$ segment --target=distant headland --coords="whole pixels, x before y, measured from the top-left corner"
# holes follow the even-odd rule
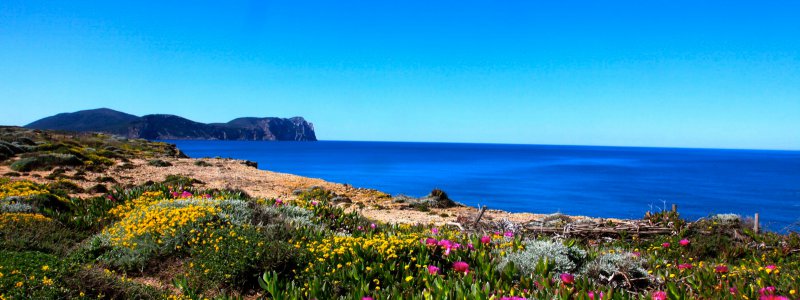
[[[306,121],[303,117],[281,118],[270,117],[260,118],[252,117],[238,118],[226,123],[200,123],[176,115],[160,114],[145,115],[140,117],[106,108],[101,108],[70,113],[63,113],[41,119],[26,125],[27,128],[87,132],[101,132],[119,135],[131,138],[142,138],[152,140],[243,140],[266,141],[317,141],[313,124]]]

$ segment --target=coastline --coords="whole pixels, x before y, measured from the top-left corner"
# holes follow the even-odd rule
[[[351,185],[331,182],[316,178],[312,178],[260,169],[247,165],[247,161],[227,158],[175,158],[165,157],[161,160],[168,162],[171,166],[163,167],[151,166],[146,159],[131,159],[127,168],[110,168],[104,172],[87,174],[86,180],[71,180],[76,184],[86,189],[98,183],[103,176],[113,178],[119,186],[140,185],[149,181],[156,182],[162,181],[169,175],[183,175],[203,182],[199,185],[206,188],[231,189],[239,189],[254,197],[296,200],[295,191],[316,187],[320,187],[350,199],[353,205],[348,205],[348,210],[359,210],[362,215],[370,219],[386,223],[411,224],[427,224],[442,225],[455,223],[459,216],[470,217],[478,214],[479,208],[467,206],[458,206],[446,208],[430,208],[429,212],[409,209],[403,204],[392,201],[391,195],[377,190],[355,187]],[[517,224],[525,223],[543,218],[549,214],[528,212],[516,213],[488,208],[483,215],[482,220],[505,220]],[[30,171],[27,176],[17,177],[40,183],[54,182],[45,178],[51,171]],[[601,219],[582,216],[566,216],[573,220],[588,219]],[[10,166],[2,165],[0,169],[0,175],[11,171]],[[76,194],[83,197],[94,196],[98,194]],[[200,161],[207,162],[206,166],[196,165]],[[613,218],[601,218],[605,220],[620,221]],[[71,170],[64,175],[72,175]]]

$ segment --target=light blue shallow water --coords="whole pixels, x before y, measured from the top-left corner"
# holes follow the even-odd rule
[[[492,208],[518,212],[561,213],[602,217],[640,218],[647,210],[657,210],[675,203],[684,217],[694,219],[714,213],[735,213],[752,216],[757,211],[768,228],[779,231],[800,220],[800,151],[775,151],[574,146],[477,144],[319,141],[314,142],[185,141],[167,141],[175,144],[191,157],[227,157],[257,161],[261,169],[295,174],[376,189],[394,194],[425,195],[433,188],[443,188],[454,200],[470,205],[482,204]]]

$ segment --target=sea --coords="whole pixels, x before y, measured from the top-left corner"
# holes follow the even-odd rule
[[[426,195],[434,188],[442,189],[455,201],[472,206],[484,205],[491,209],[499,209],[514,212],[553,213],[608,218],[641,218],[648,211],[668,210],[675,203],[682,217],[693,220],[721,213],[735,213],[747,218],[759,213],[762,227],[777,232],[796,231],[800,230],[800,151],[579,146],[448,143],[327,141],[309,142],[209,141],[169,140],[192,158],[219,157],[251,160],[257,162],[260,169],[294,174],[383,191],[394,195],[401,194],[417,197]]]

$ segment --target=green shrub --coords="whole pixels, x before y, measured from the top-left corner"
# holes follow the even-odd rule
[[[168,186],[172,186],[176,187],[185,188],[193,186],[195,184],[202,184],[203,182],[199,180],[186,176],[172,174],[174,175],[167,175],[165,180],[161,183]]]
[[[566,246],[558,241],[534,240],[529,240],[523,242],[525,248],[521,251],[510,253],[503,257],[497,266],[497,269],[502,271],[509,263],[513,264],[517,271],[523,275],[533,274],[539,262],[545,260],[553,264],[553,270],[562,273],[574,273],[580,270],[586,261],[587,257],[586,251],[574,246]]]
[[[583,273],[597,283],[607,285],[616,288],[634,289],[648,287],[649,281],[647,270],[643,266],[644,262],[639,256],[629,253],[605,253],[600,255],[592,261],[587,264]]]
[[[167,167],[172,166],[172,164],[166,161],[158,159],[153,159],[155,160],[150,160],[148,161],[148,165],[158,167]]]
[[[61,292],[64,287],[60,279],[60,275],[65,269],[59,257],[38,252],[21,252],[0,250],[0,273],[4,274],[0,278],[0,294],[9,299],[58,299],[62,298]]]
[[[49,153],[47,154],[41,154],[34,156],[21,159],[11,164],[10,168],[15,171],[22,172],[27,172],[37,170],[49,170],[61,166],[79,166],[84,163],[74,155],[68,154]]]
[[[201,160],[196,160],[194,163],[195,166],[205,167],[209,167],[213,165],[205,161]]]
[[[158,289],[129,280],[124,279],[119,277],[115,272],[103,270],[96,267],[91,268],[79,267],[74,270],[70,276],[65,276],[62,280],[69,289],[65,293],[67,298],[81,298],[86,299],[90,298],[115,299],[166,299],[167,293]]]
[[[68,193],[82,193],[86,191],[81,187],[74,183],[70,181],[65,179],[62,179],[48,184],[48,188],[52,190],[60,190],[64,191]]]
[[[79,241],[87,236],[84,233],[78,232],[68,228],[62,224],[50,218],[37,214],[23,212],[7,213],[0,213],[0,249],[18,251],[38,251],[62,255],[68,253],[69,249]]]
[[[214,289],[227,288],[244,291],[257,287],[258,277],[264,270],[286,272],[294,268],[297,264],[297,251],[286,242],[290,232],[287,227],[273,226],[267,227],[235,226],[228,228],[219,228],[198,234],[195,240],[204,241],[191,246],[190,279],[194,286]]]
[[[100,184],[96,184],[88,189],[87,191],[91,193],[106,193],[109,191],[106,185]]]

